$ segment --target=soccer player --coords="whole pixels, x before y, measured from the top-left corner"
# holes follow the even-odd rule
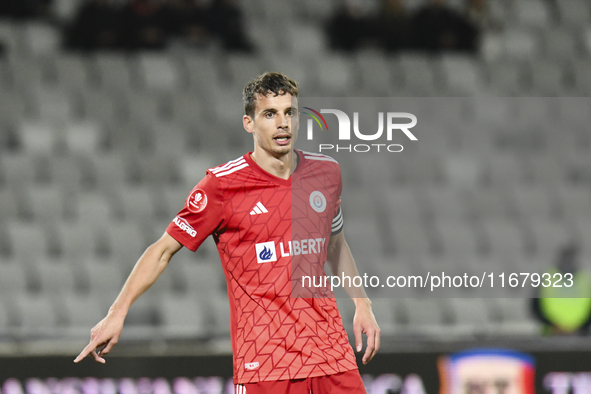
[[[333,158],[320,154],[294,150],[298,129],[298,84],[281,73],[265,73],[247,84],[243,93],[245,112],[242,125],[254,138],[254,151],[220,166],[209,169],[188,197],[183,208],[173,220],[162,237],[148,248],[138,261],[106,317],[92,329],[90,342],[74,361],[78,362],[90,354],[97,362],[105,363],[104,357],[118,341],[129,306],[153,284],[177,251],[184,246],[193,251],[211,234],[217,245],[227,282],[231,314],[234,381],[238,394],[279,393],[366,393],[334,297],[324,296],[324,289],[311,289],[308,298],[300,281],[294,286],[293,273],[323,275],[325,261],[334,275],[354,277],[358,272],[343,233],[343,219],[340,208],[342,184],[339,165]],[[380,331],[363,288],[345,288],[357,307],[353,324],[357,352],[362,351],[362,333],[367,336],[367,346],[362,358],[364,364],[370,361],[379,348]]]

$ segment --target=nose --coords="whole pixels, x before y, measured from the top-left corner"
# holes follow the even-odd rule
[[[282,128],[286,128],[289,127],[288,118],[285,114],[281,114],[280,112],[277,117],[278,127]]]

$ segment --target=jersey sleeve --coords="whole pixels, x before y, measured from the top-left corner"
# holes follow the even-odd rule
[[[339,165],[338,175],[339,179],[338,188],[336,195],[337,195],[337,200],[335,206],[335,211],[332,223],[331,230],[331,236],[339,234],[343,229],[344,224],[341,207],[342,182],[342,178],[340,170],[340,166]]]
[[[166,232],[191,251],[196,251],[206,238],[222,225],[224,218],[224,208],[221,190],[217,178],[208,172],[206,176],[199,182],[186,199],[185,204],[183,208],[172,221],[167,228]]]

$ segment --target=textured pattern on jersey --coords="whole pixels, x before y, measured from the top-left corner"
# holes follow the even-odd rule
[[[300,154],[300,164],[289,182],[265,173],[245,154],[243,163],[238,159],[216,173],[222,173],[247,164],[234,172],[217,177],[211,173],[199,184],[199,188],[223,199],[223,204],[209,206],[198,214],[186,214],[185,209],[179,213],[197,232],[196,240],[172,222],[167,231],[180,242],[193,245],[203,237],[202,226],[211,229],[218,248],[227,281],[231,315],[235,383],[295,379],[339,373],[357,368],[354,354],[349,344],[335,300],[330,298],[292,298],[292,262],[303,261],[307,269],[322,273],[333,220],[339,208],[341,187],[340,170],[335,162],[308,160]],[[318,214],[310,205],[311,191],[320,191],[326,197],[326,208]],[[251,216],[253,208],[261,203],[268,212]]]

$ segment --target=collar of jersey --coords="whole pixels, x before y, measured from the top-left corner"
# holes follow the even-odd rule
[[[249,152],[243,156],[247,162],[252,169],[254,171],[265,178],[275,183],[286,186],[290,186],[292,178],[295,174],[299,173],[304,164],[305,160],[304,156],[302,152],[294,149],[294,151],[299,157],[298,164],[296,169],[291,175],[288,179],[284,179],[271,174],[265,170],[260,167],[251,157],[252,152]]]

